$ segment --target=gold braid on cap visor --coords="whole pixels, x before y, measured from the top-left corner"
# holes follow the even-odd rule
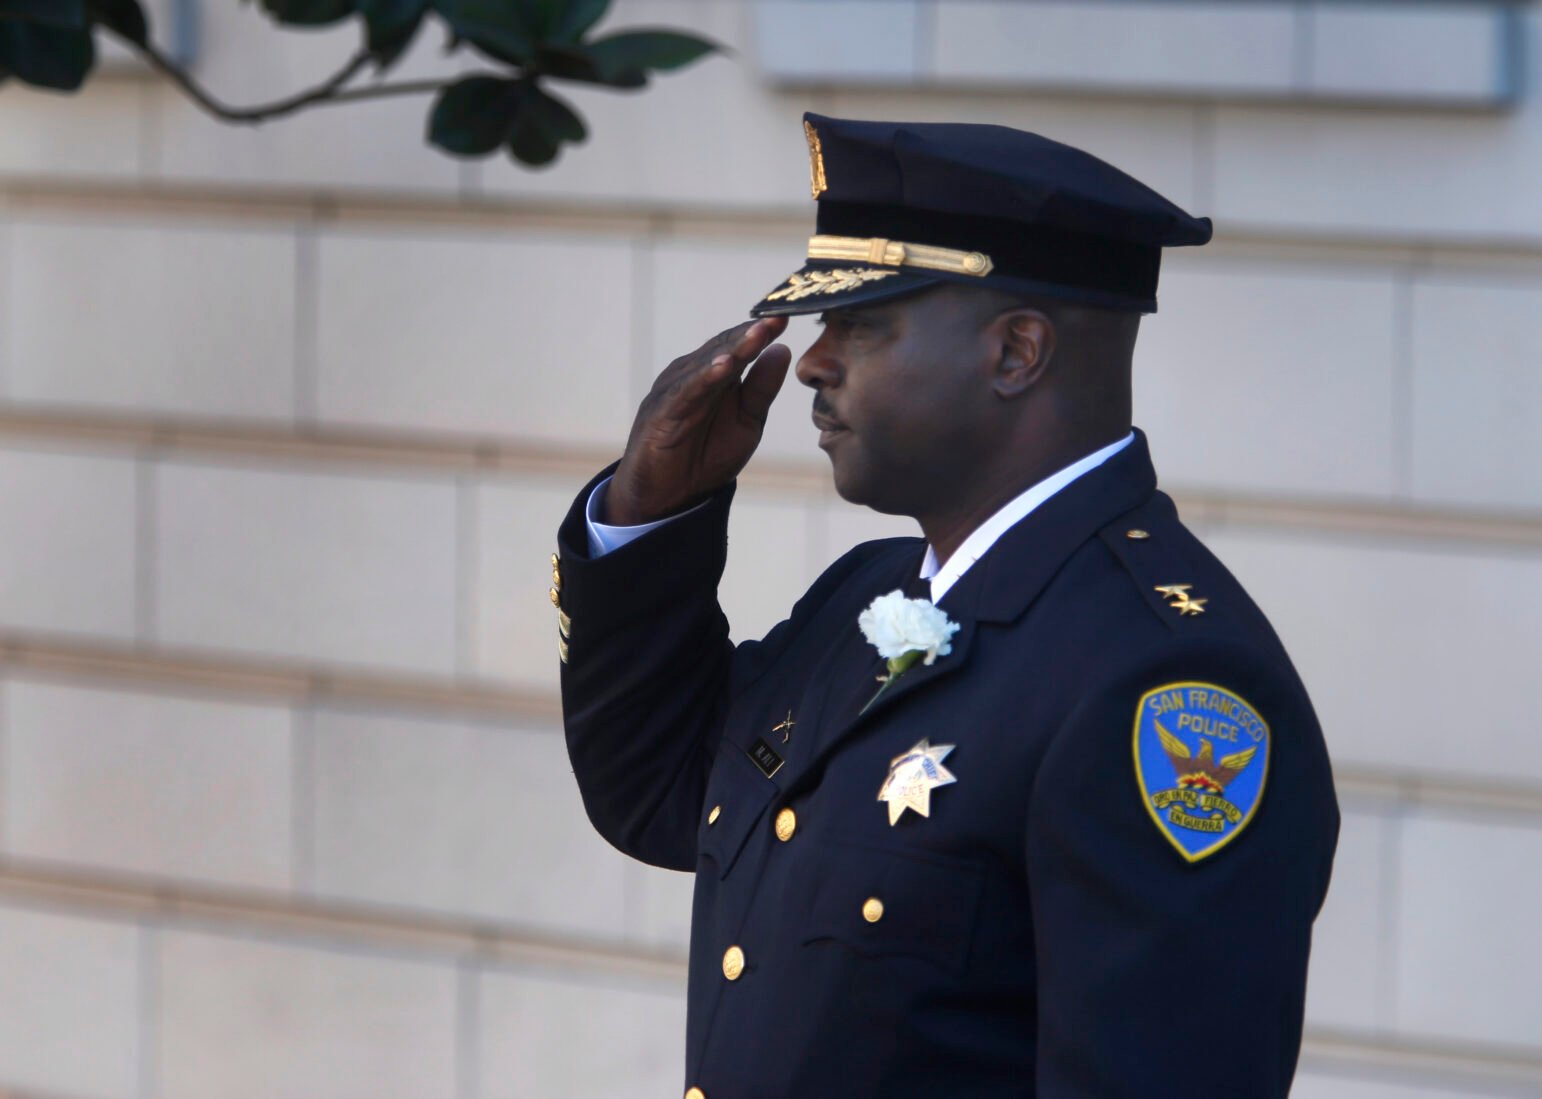
[[[993,262],[989,256],[977,251],[966,251],[880,238],[861,238],[825,235],[810,237],[807,256],[811,260],[839,260],[864,262],[877,265],[920,268],[983,277],[993,269]]]
[[[980,253],[885,239],[817,235],[810,238],[807,256],[809,260],[833,260],[856,261],[893,268],[910,267],[977,276],[987,275],[994,266],[990,256]],[[840,293],[855,289],[869,282],[889,277],[900,272],[864,267],[860,268],[839,268],[793,273],[783,286],[767,295],[767,301],[797,301],[810,296]]]

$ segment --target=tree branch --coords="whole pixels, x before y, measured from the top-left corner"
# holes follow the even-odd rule
[[[334,75],[313,88],[267,104],[244,108],[232,107],[217,100],[152,43],[128,40],[120,37],[127,45],[142,55],[151,66],[170,79],[207,113],[229,122],[255,124],[294,113],[308,106],[356,101],[366,99],[437,91],[460,77],[384,84],[352,89],[343,87],[371,60],[370,52],[361,49]]]

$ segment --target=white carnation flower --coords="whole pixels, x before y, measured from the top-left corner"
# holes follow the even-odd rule
[[[899,589],[878,597],[859,615],[858,624],[865,637],[890,664],[891,670],[896,670],[895,662],[909,652],[922,654],[922,664],[931,665],[938,656],[948,655],[951,651],[951,637],[961,627],[927,599],[908,599]],[[905,667],[912,661],[903,661]]]

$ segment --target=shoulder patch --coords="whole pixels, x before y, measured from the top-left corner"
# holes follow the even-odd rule
[[[1232,842],[1251,822],[1263,795],[1268,771],[1271,735],[1268,725],[1249,703],[1233,691],[1207,682],[1178,681],[1155,688],[1140,697],[1134,721],[1133,752],[1136,778],[1147,812],[1169,843],[1190,863],[1198,862]]]

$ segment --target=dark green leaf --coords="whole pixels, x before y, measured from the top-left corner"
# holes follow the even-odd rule
[[[537,40],[531,33],[523,8],[516,0],[435,0],[435,5],[456,34],[493,58],[521,67],[536,51]]]
[[[84,28],[87,24],[85,0],[0,0],[0,19],[19,19],[55,27]]]
[[[609,9],[611,0],[567,0],[565,12],[562,19],[549,37],[551,41],[563,44],[576,44]]]
[[[90,0],[90,14],[95,22],[107,27],[128,41],[142,45],[148,41],[148,25],[144,10],[138,0]]]
[[[516,0],[525,11],[524,23],[533,37],[540,42],[551,38],[565,13],[568,0]]]
[[[94,44],[89,29],[68,29],[7,20],[0,22],[0,70],[11,73],[26,83],[66,91],[78,90],[95,62]]]
[[[567,101],[541,88],[532,88],[522,106],[522,113],[528,115],[551,136],[565,142],[576,143],[584,141],[588,136],[586,127],[582,119]]]
[[[517,160],[531,166],[545,165],[555,160],[564,142],[581,142],[588,136],[582,120],[568,103],[527,82],[522,82],[522,92],[514,126],[508,138],[508,151]]]
[[[584,46],[565,47],[548,45],[542,47],[535,56],[525,67],[526,73],[543,75],[569,80],[622,87],[641,87],[647,83],[647,75],[642,69],[620,69],[603,74]]]
[[[432,0],[358,0],[358,10],[365,20],[367,48],[374,58],[378,69],[385,70],[395,63],[412,43]]]
[[[592,60],[582,50],[544,45],[524,64],[525,73],[530,76],[547,75],[576,80],[596,80],[598,76],[597,70]]]
[[[262,6],[278,22],[292,25],[315,26],[335,23],[355,13],[357,9],[357,0],[261,0]]]
[[[517,124],[507,143],[508,150],[514,159],[529,166],[542,166],[553,162],[558,154],[561,145],[537,125],[528,122]]]
[[[679,32],[656,30],[624,31],[587,43],[586,51],[604,78],[624,73],[628,70],[670,70],[686,65],[721,47],[707,40]]]
[[[456,82],[440,93],[430,115],[428,136],[431,143],[455,155],[474,156],[490,153],[506,141],[511,133],[522,98],[517,81],[485,76],[471,76]]]

